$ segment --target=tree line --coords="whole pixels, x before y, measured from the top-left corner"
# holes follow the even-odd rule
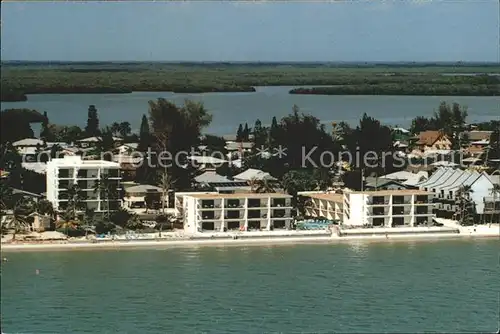
[[[327,92],[322,88],[315,89],[310,93],[347,94],[391,94],[400,95],[401,88],[411,95],[415,95],[419,92],[423,95],[498,95],[498,79],[490,75],[442,75],[443,72],[457,72],[476,73],[482,70],[488,72],[498,72],[497,67],[472,68],[443,66],[439,68],[413,66],[335,66],[324,64],[268,64],[259,66],[231,64],[115,64],[111,66],[103,64],[77,64],[72,66],[61,64],[49,68],[33,67],[2,66],[1,91],[1,101],[19,101],[27,99],[26,94],[67,93],[129,93],[133,91],[171,91],[179,93],[220,92],[253,92],[256,86],[339,86]],[[300,89],[304,93],[310,91]]]

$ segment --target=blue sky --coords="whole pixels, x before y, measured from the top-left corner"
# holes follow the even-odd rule
[[[429,0],[393,1],[373,0],[350,2],[228,2],[106,2],[77,3],[65,2],[3,2],[1,11],[2,21],[1,44],[3,60],[58,60],[201,61],[499,61],[499,0],[463,0],[433,1]]]

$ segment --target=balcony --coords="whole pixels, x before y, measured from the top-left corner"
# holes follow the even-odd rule
[[[259,199],[249,199],[248,202],[248,208],[254,208],[267,207],[267,202],[268,201],[264,202]]]
[[[225,221],[226,220],[239,220],[244,218],[242,214],[239,214],[239,213],[235,215],[229,213],[224,216]]]
[[[434,203],[434,202],[430,200],[426,200],[424,201],[415,201],[414,204],[417,205],[425,205],[427,206]]]
[[[411,210],[394,210],[393,208],[392,214],[393,216],[402,215],[409,215],[411,214]]]
[[[272,213],[272,218],[284,218],[286,215],[286,210],[274,210]]]
[[[271,203],[271,206],[274,207],[291,207],[291,202],[290,200],[280,199],[273,199]]]
[[[425,215],[432,214],[428,211],[430,210],[414,210],[414,215]]]
[[[59,179],[72,178],[74,177],[74,171],[73,169],[61,168],[63,169],[59,169],[58,172],[57,176]]]
[[[390,201],[389,200],[386,200],[382,201],[368,201],[368,205],[375,206],[380,206],[389,205]]]
[[[220,209],[223,207],[219,204],[213,204],[209,205],[198,205],[197,208],[201,210],[209,210]]]
[[[58,188],[61,190],[67,190],[71,187],[73,186],[73,182],[71,182],[67,180],[62,180],[58,182]]]
[[[118,169],[108,169],[110,170],[105,170],[101,173],[103,177],[106,177],[111,179],[115,178],[119,178],[120,177],[120,173]]]
[[[388,211],[381,209],[383,210],[371,210],[373,211],[369,214],[372,216],[387,216],[389,215],[389,211],[387,210]]]
[[[241,200],[227,200],[227,202],[225,204],[225,208],[243,208],[244,206],[244,204],[239,201]]]
[[[221,215],[214,215],[210,216],[202,215],[202,217],[201,217],[204,221],[208,221],[219,220],[221,219]]]

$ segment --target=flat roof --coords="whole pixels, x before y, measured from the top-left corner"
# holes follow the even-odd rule
[[[227,198],[231,199],[232,198],[266,198],[270,197],[275,198],[291,198],[292,196],[287,194],[281,193],[250,193],[240,192],[242,193],[222,194],[199,194],[185,195],[187,196],[202,199],[210,199]]]
[[[333,193],[316,193],[312,194],[301,194],[301,196],[309,197],[311,198],[323,200],[340,203],[343,203],[343,194]]]
[[[356,194],[364,194],[372,196],[377,196],[398,195],[430,195],[434,194],[432,192],[416,189],[397,189],[393,190],[389,190],[367,191],[350,191],[347,193]]]

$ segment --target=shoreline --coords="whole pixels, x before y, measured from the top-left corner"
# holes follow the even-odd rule
[[[217,246],[215,247],[238,246],[276,246],[300,244],[336,244],[346,242],[358,241],[365,242],[391,242],[398,241],[402,242],[415,241],[434,241],[468,239],[491,239],[495,238],[500,239],[500,234],[466,234],[450,233],[445,234],[406,234],[386,236],[382,235],[366,236],[346,236],[342,237],[334,236],[302,236],[246,238],[239,239],[217,238],[201,238],[174,240],[110,241],[93,242],[89,241],[81,242],[39,243],[20,243],[14,244],[6,243],[2,243],[0,252],[47,251],[90,250],[146,249],[163,248],[161,249],[175,248]]]

